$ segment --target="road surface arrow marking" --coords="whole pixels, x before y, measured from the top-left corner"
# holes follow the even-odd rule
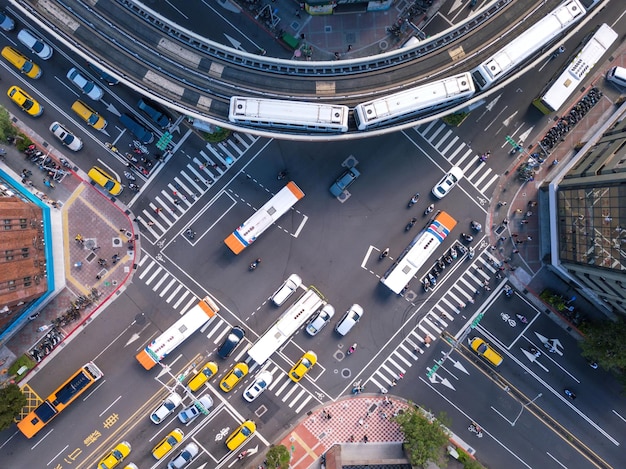
[[[241,42],[240,42],[234,38],[226,34],[224,34],[224,35],[234,48],[239,50],[243,50],[241,47]]]
[[[131,344],[140,338],[139,334],[135,333],[129,338],[129,339],[125,345],[125,347]]]
[[[502,95],[500,94],[487,104],[485,107],[488,111],[491,111],[495,105],[499,100]]]
[[[121,114],[115,107],[113,104],[110,104],[105,101],[101,99],[100,101],[107,106],[107,110],[119,117]]]
[[[449,10],[449,13],[451,13],[457,10],[461,7],[463,6],[463,4],[464,0],[455,0]]]
[[[538,361],[538,357],[534,354],[524,349],[521,349],[525,355],[529,360],[530,361],[536,364],[544,370],[544,371],[549,372],[549,370]]]
[[[506,126],[508,126],[510,122],[515,116],[518,112],[519,111],[515,111],[513,114],[503,121],[503,125]]]
[[[533,126],[519,136],[518,139],[519,142],[524,142],[531,132],[534,127],[535,126]]]

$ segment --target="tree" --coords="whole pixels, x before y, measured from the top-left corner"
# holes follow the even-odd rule
[[[410,462],[414,466],[425,467],[429,461],[442,465],[444,461],[445,447],[450,439],[444,426],[445,415],[441,414],[439,418],[435,418],[424,413],[418,407],[411,407],[393,418],[399,424],[404,435],[404,439],[403,448]]]
[[[582,351],[582,355],[591,360],[595,361],[603,368],[608,371],[620,371],[626,368],[626,343],[623,338],[626,337],[626,322],[622,320],[614,321],[603,321],[589,324],[586,330],[585,338],[581,343]]]
[[[16,130],[12,123],[11,118],[8,112],[5,108],[0,106],[0,140],[6,141],[7,137],[11,137],[16,135]]]
[[[276,446],[272,446],[268,451],[266,455],[267,465],[268,469],[288,469],[291,457],[289,450],[283,445]]]
[[[27,403],[27,399],[17,384],[10,384],[0,389],[0,431],[7,429],[12,424],[14,420],[19,414],[21,410]]]

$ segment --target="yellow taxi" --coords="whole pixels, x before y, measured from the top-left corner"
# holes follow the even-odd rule
[[[471,348],[479,355],[495,366],[499,366],[503,362],[503,357],[486,343],[483,339],[476,337],[470,340],[470,344]]]
[[[317,360],[317,355],[311,351],[307,351],[295,365],[291,369],[289,372],[289,376],[291,380],[295,382],[299,382],[306,373],[316,364]]]
[[[123,186],[115,179],[109,174],[101,168],[94,166],[89,170],[88,175],[93,181],[107,190],[110,194],[115,196],[120,194],[123,190]]]
[[[158,460],[165,456],[168,453],[178,444],[183,440],[184,434],[178,427],[172,431],[162,440],[153,448],[152,453],[153,457]]]
[[[226,376],[222,379],[220,383],[220,387],[224,392],[228,392],[245,377],[248,373],[249,368],[245,363],[239,362],[234,366]]]
[[[27,93],[18,86],[12,86],[8,89],[7,94],[13,102],[17,104],[23,110],[28,114],[34,117],[40,116],[43,112],[43,107],[33,98]]]
[[[37,79],[41,76],[42,72],[41,68],[25,56],[11,46],[5,46],[0,53],[6,60],[28,77],[33,79]]]
[[[98,469],[111,469],[116,467],[130,454],[131,450],[131,446],[127,441],[122,441],[106,456],[98,463]]]
[[[188,388],[193,392],[197,391],[200,387],[204,384],[217,373],[218,369],[218,365],[214,362],[207,362],[203,367],[188,383]]]
[[[252,420],[247,420],[242,423],[226,440],[226,445],[231,451],[236,449],[244,443],[248,439],[253,435],[256,430],[256,425]]]

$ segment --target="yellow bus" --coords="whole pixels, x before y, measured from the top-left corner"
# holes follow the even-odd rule
[[[27,438],[31,438],[68,406],[96,382],[103,377],[102,371],[92,362],[88,362],[69,378],[41,404],[27,415],[26,417],[18,422],[17,427]]]

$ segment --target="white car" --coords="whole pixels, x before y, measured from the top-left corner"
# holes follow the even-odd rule
[[[40,39],[33,33],[27,29],[23,29],[18,32],[17,39],[23,44],[30,50],[44,60],[50,59],[53,54],[53,49],[48,45]]]
[[[90,98],[97,101],[103,97],[104,93],[102,89],[93,82],[89,80],[84,76],[74,67],[69,70],[67,74],[67,78],[85,94]]]
[[[335,311],[334,307],[330,304],[326,304],[313,318],[310,323],[306,326],[306,330],[309,335],[314,336],[327,324],[328,324],[334,315]]]
[[[67,148],[71,150],[76,151],[80,150],[83,146],[82,140],[74,135],[62,125],[58,122],[54,121],[51,125],[49,129]]]
[[[208,412],[213,405],[213,401],[211,397],[207,394],[202,396],[195,402],[190,406],[181,411],[178,415],[179,420],[184,424],[188,424],[195,419],[201,414],[205,412]]]
[[[272,382],[273,378],[272,374],[268,371],[260,371],[256,376],[254,380],[247,389],[243,392],[242,396],[246,401],[251,402],[257,398]]]
[[[363,308],[357,304],[353,304],[343,316],[337,324],[335,328],[336,331],[339,335],[344,336],[353,328],[363,315]]]
[[[434,187],[432,190],[432,194],[437,198],[440,199],[447,195],[450,190],[463,178],[463,172],[461,168],[454,166],[450,170]]]
[[[291,274],[288,278],[279,288],[272,296],[272,302],[277,306],[281,306],[302,284],[302,279],[296,274]]]
[[[156,424],[160,423],[168,416],[182,403],[182,399],[180,395],[174,392],[173,392],[163,402],[150,416],[151,421]]]

